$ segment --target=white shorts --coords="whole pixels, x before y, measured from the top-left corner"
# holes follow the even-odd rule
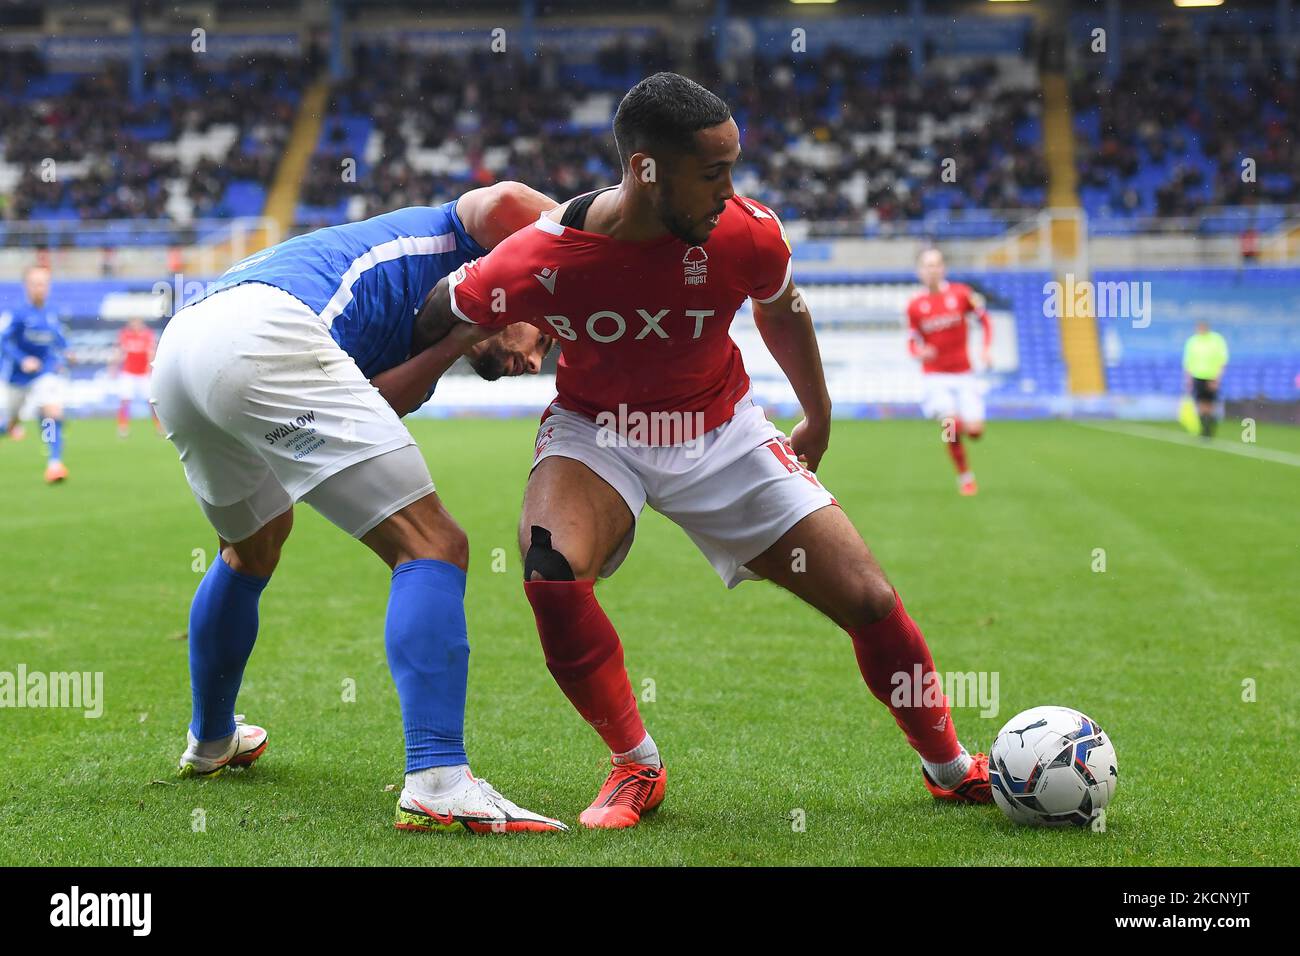
[[[26,408],[36,415],[40,415],[43,408],[50,406],[63,406],[65,402],[66,382],[64,376],[56,372],[47,372],[39,375],[24,385],[7,384],[7,411],[14,420],[19,419]]]
[[[120,401],[125,402],[148,401],[150,397],[150,377],[147,373],[142,375],[121,372],[117,377],[117,393]]]
[[[323,321],[298,299],[272,286],[250,283],[222,290],[178,313],[164,329],[155,356],[150,399],[169,438],[176,445],[190,487],[222,539],[240,542],[334,475],[354,465],[415,443],[395,412],[330,335]],[[328,519],[358,537],[390,515],[434,490],[422,458],[414,469],[406,467],[400,480],[390,480],[347,515],[334,514],[310,500]]]
[[[567,457],[583,463],[620,493],[633,516],[633,526],[601,570],[601,577],[611,576],[629,554],[639,513],[647,503],[685,530],[729,588],[758,577],[744,566],[769,548],[806,515],[837,502],[789,450],[781,433],[767,420],[761,407],[748,397],[739,403],[734,418],[700,437],[694,445],[636,447],[611,441],[618,436],[583,415],[555,407],[539,428],[534,465],[552,456]]]
[[[968,423],[983,422],[985,418],[985,408],[981,384],[973,373],[948,373],[932,372],[923,374],[923,412],[927,417],[940,419],[955,418]]]

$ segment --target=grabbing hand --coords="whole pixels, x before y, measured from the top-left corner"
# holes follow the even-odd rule
[[[805,418],[792,430],[789,443],[792,450],[800,461],[811,471],[815,472],[828,447],[830,427],[829,422],[815,423]]]

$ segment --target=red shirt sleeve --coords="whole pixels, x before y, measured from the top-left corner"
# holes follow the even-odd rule
[[[966,314],[974,314],[982,329],[982,343],[984,348],[990,348],[992,339],[992,325],[986,309],[986,303],[984,297],[967,286],[963,286],[966,304]]]
[[[920,354],[921,347],[924,343],[924,337],[919,326],[919,321],[915,309],[917,300],[913,299],[908,305],[906,312],[909,330],[907,346],[910,354],[915,357]]]
[[[534,265],[537,230],[533,227],[525,227],[505,239],[486,255],[462,266],[448,277],[451,306],[454,314],[461,320],[492,329],[501,329],[516,322],[538,320],[543,310],[538,294],[545,292],[544,280],[549,279],[554,283],[553,270]]]
[[[791,246],[779,218],[767,207],[748,198],[736,197],[749,216],[750,232],[754,247],[754,259],[750,282],[749,296],[761,304],[773,301],[784,293],[791,280],[792,272]]]

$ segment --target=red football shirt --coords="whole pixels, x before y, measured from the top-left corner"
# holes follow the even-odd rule
[[[909,348],[913,354],[919,354],[920,345],[933,346],[938,352],[934,358],[923,362],[923,372],[960,373],[971,371],[968,349],[967,317],[973,313],[983,326],[985,346],[990,343],[991,329],[982,296],[960,283],[946,283],[937,293],[923,292],[912,299],[907,306],[907,315],[911,333]]]
[[[136,330],[125,326],[119,333],[118,346],[124,354],[121,370],[126,374],[143,375],[148,374],[149,364],[155,347],[155,333],[147,327]]]
[[[729,420],[750,386],[740,353],[728,330],[746,297],[768,303],[783,294],[791,279],[790,246],[776,214],[755,201],[736,196],[727,202],[718,225],[703,246],[690,246],[671,235],[648,241],[625,241],[565,226],[544,215],[530,227],[519,230],[482,257],[458,269],[449,279],[452,309],[459,318],[496,329],[524,320],[553,336],[562,350],[557,373],[558,406],[594,418],[607,413],[701,413],[706,432]]]

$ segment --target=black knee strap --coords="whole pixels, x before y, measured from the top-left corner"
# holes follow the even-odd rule
[[[550,531],[540,526],[531,526],[531,543],[524,560],[524,581],[532,580],[535,571],[543,581],[575,581],[575,576],[567,559],[552,547],[552,537]]]

